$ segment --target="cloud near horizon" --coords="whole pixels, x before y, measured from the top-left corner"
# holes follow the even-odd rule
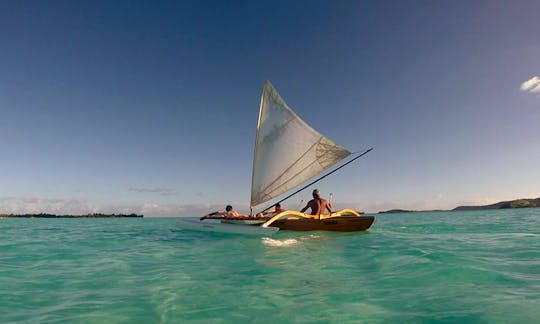
[[[48,198],[30,197],[0,197],[0,213],[11,214],[22,214],[45,213],[64,215],[77,215],[104,212],[98,207],[93,205],[82,199],[72,198],[59,199],[57,198],[52,199]]]
[[[536,93],[540,93],[540,77],[536,76],[535,76],[530,79],[526,81],[525,81],[521,84],[520,89],[525,92]]]
[[[147,217],[165,217],[200,216],[212,211],[223,209],[224,204],[220,203],[205,204],[201,203],[185,204],[161,204],[146,202],[135,204],[118,205],[114,204],[95,204],[79,198],[54,198],[56,199],[33,197],[0,197],[0,214],[14,214],[45,213],[61,215],[82,215],[91,213],[120,214],[141,214]],[[484,205],[494,203],[502,200],[491,197],[480,199],[461,201],[455,204],[429,201],[405,202],[394,201],[361,203],[334,203],[334,209],[350,208],[370,213],[394,209],[420,210],[451,209],[461,205]],[[241,213],[249,213],[249,207],[241,204],[235,204],[237,210]],[[297,205],[285,204],[284,208],[296,209]]]
[[[168,188],[145,188],[133,187],[128,189],[128,191],[140,193],[158,193],[163,196],[169,196],[174,195],[176,194],[175,190]]]
[[[48,198],[30,197],[0,197],[0,214],[24,214],[45,213],[61,215],[81,215],[94,213],[117,214],[129,214],[133,213],[151,217],[159,217],[198,216],[203,215],[211,211],[223,209],[223,204],[174,204],[164,205],[152,203],[130,204],[126,205],[106,204],[95,204],[79,198],[56,198],[52,199]]]

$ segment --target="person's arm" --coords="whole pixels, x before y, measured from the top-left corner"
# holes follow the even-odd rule
[[[212,212],[201,217],[200,219],[201,221],[211,216],[213,216],[217,214],[218,213],[219,213],[217,210],[216,212]]]
[[[306,206],[302,209],[301,210],[300,212],[304,213],[309,207],[310,206],[310,202],[308,202]]]
[[[216,212],[212,212],[206,215],[205,215],[199,219],[202,220],[208,218],[212,216],[221,215],[219,216],[224,216],[225,214],[225,212],[221,211],[214,211]]]
[[[332,207],[330,202],[326,202],[326,208],[329,212],[331,215],[332,211]]]

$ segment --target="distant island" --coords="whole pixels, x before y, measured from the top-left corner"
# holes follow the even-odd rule
[[[18,214],[20,215],[12,214],[0,214],[0,218],[133,218],[137,217],[141,218],[145,216],[141,215],[133,214],[106,214],[98,213],[82,215],[59,215],[43,213],[37,214]]]
[[[414,212],[416,211],[412,210],[396,209],[393,209],[385,211],[381,211],[377,212],[380,214],[387,213],[406,213]]]
[[[390,210],[385,211],[381,211],[377,212],[380,214],[391,213],[404,213],[421,212],[435,212],[446,211],[444,210],[412,210],[396,209],[392,209]]]
[[[459,206],[449,211],[461,211],[474,210],[497,209],[501,209],[524,208],[535,208],[540,207],[540,198],[535,198],[533,199],[519,199],[508,201],[503,201],[488,205],[472,206]],[[399,213],[422,212],[428,212],[445,211],[443,210],[428,210],[418,211],[414,210],[394,209],[389,210],[377,212],[380,214],[391,213]]]
[[[519,199],[508,201],[502,201],[494,204],[478,206],[459,206],[453,209],[455,211],[471,210],[494,209],[499,209],[522,208],[531,208],[540,207],[540,198],[533,199]]]

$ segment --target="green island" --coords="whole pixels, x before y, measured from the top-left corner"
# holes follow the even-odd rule
[[[540,207],[540,198],[536,198],[532,199],[519,199],[508,201],[502,201],[494,204],[478,206],[459,206],[453,209],[455,211],[471,210],[494,209],[499,209],[522,208],[533,208]]]
[[[540,207],[540,198],[535,198],[531,199],[527,198],[525,199],[519,199],[507,201],[503,201],[488,205],[470,206],[459,206],[455,208],[450,210],[451,211],[481,210],[492,209],[501,209],[524,208],[536,208]],[[380,214],[391,213],[399,213],[422,212],[426,212],[445,211],[443,210],[414,210],[394,209],[389,210],[377,212]]]
[[[131,214],[107,214],[97,213],[81,215],[59,215],[44,213],[40,213],[36,214],[0,214],[0,218],[136,218],[136,217],[140,218],[144,217],[143,215]]]
[[[389,213],[389,214],[394,213],[406,213],[414,212],[416,211],[412,210],[396,209],[390,209],[392,210],[382,211],[377,212],[380,214]]]

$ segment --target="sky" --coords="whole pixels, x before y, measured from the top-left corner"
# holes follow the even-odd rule
[[[395,208],[420,210],[492,203],[502,200],[540,197],[540,50],[539,23],[540,1],[415,1],[0,1],[0,213],[27,213],[44,212],[60,214],[109,213],[141,213],[147,216],[197,216],[231,204],[242,213],[249,210],[253,147],[263,81],[270,80],[290,107],[312,127],[352,152],[374,147],[370,153],[315,185],[326,198],[332,192],[335,206],[374,212]],[[298,209],[311,197],[309,189],[283,203],[285,208]]]

